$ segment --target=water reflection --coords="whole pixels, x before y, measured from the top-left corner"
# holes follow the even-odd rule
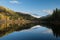
[[[39,24],[33,23],[24,24],[22,25],[23,24],[13,23],[3,23],[1,24],[0,22],[0,37],[4,37],[3,36],[13,32],[16,31],[20,31],[26,29],[28,29]],[[53,32],[54,36],[59,37],[60,35],[60,25],[56,25],[44,23],[40,23],[40,25],[51,29]]]
[[[44,23],[40,24],[40,25],[48,28],[52,30],[53,31],[53,35],[57,37],[59,37],[60,35],[60,25],[55,23],[53,24],[47,23],[49,24],[45,23]]]
[[[10,23],[2,23],[4,24],[0,24],[0,37],[1,37],[8,34],[13,32],[16,31],[20,31],[26,29],[28,29],[36,25],[36,24],[31,23],[22,25],[22,24]]]

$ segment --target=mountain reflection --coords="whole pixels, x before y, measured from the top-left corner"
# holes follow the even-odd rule
[[[28,29],[34,26],[38,25],[40,24],[35,23],[31,23],[25,24],[21,25],[23,24],[13,23],[0,23],[0,37],[4,37],[3,36],[13,32],[16,31],[20,31],[26,29]],[[54,36],[58,37],[59,35],[60,37],[60,25],[59,24],[57,25],[53,24],[55,25],[51,24],[47,23],[49,24],[46,23],[40,23],[41,26],[46,27],[52,29]]]
[[[51,29],[53,31],[53,35],[57,37],[59,37],[60,35],[60,25],[55,23],[53,24],[47,23],[49,24],[45,23],[41,23],[40,25]]]
[[[26,29],[28,29],[36,25],[36,24],[31,23],[22,25],[22,24],[10,23],[5,23],[1,24],[0,22],[0,37],[1,37],[8,34],[13,32],[16,31],[20,31]]]

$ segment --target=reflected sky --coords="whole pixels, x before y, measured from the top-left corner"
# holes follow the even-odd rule
[[[39,26],[38,24],[35,28],[31,28],[26,30],[26,29],[21,31],[16,31],[9,34],[8,35],[6,35],[0,38],[0,40],[50,40],[51,39],[52,40],[60,39],[60,38],[57,38],[53,34],[52,30],[45,27]],[[39,27],[38,26],[39,26]],[[38,27],[38,28],[37,27]]]
[[[60,28],[59,26],[55,26],[51,25],[52,26],[48,25],[48,27],[46,23],[45,25],[43,24],[38,25],[33,23],[23,25],[19,25],[14,23],[10,24],[12,23],[6,23],[4,24],[0,24],[0,40],[60,40],[60,34],[59,29],[60,31],[59,27]],[[43,26],[40,26],[41,25]]]

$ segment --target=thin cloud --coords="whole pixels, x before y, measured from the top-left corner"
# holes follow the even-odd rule
[[[21,5],[21,2],[20,2],[16,0],[11,0],[13,1],[9,1],[9,3],[14,4],[19,4],[20,3]]]
[[[35,17],[38,18],[42,17],[34,14],[32,14],[32,12],[20,11],[21,13],[26,14],[30,14],[30,15]]]
[[[26,14],[31,14],[31,12],[21,11],[20,10],[21,13]]]
[[[42,16],[31,15],[37,18],[40,18]]]
[[[50,14],[52,14],[53,11],[51,10],[41,10],[44,12]]]
[[[42,10],[38,12],[46,13],[51,14],[54,12],[51,10]]]

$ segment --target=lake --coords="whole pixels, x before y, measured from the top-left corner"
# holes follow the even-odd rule
[[[25,25],[24,24],[24,28],[20,26],[19,26],[16,24],[12,25],[10,24],[8,28],[4,29],[6,28],[1,28],[0,33],[0,40],[60,40],[59,33],[58,32],[60,31],[56,30],[58,31],[57,34],[55,29],[55,32],[52,28],[48,28],[44,26],[36,25],[32,26],[30,29],[30,25],[28,26],[26,27]],[[9,25],[4,24],[7,26]],[[14,29],[13,27],[14,25]],[[29,28],[27,28],[28,27],[29,27]]]

